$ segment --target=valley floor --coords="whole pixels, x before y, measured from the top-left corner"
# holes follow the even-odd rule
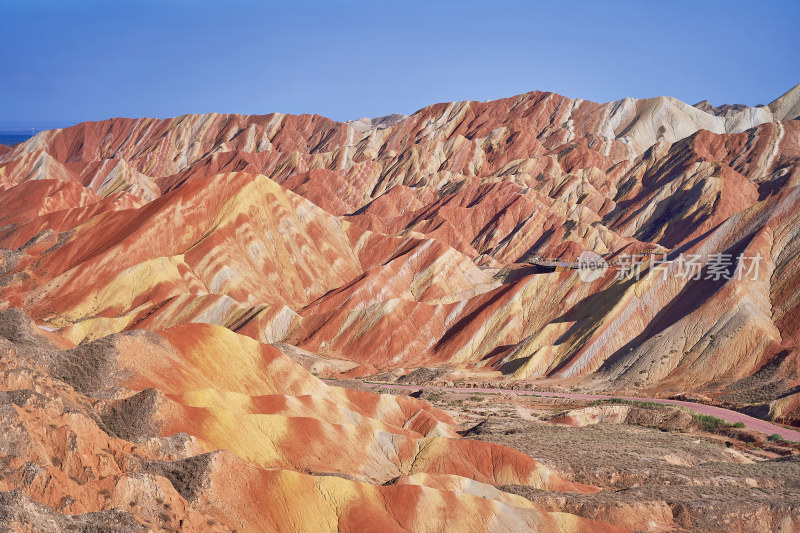
[[[408,385],[389,383],[365,382],[370,386],[381,387],[391,390],[421,390],[468,394],[472,393],[507,394],[521,396],[529,396],[570,400],[585,400],[589,401],[612,400],[616,399],[632,402],[648,402],[685,408],[702,415],[716,417],[731,424],[741,424],[748,429],[769,435],[777,435],[786,440],[800,443],[800,431],[765,421],[730,409],[699,403],[672,399],[616,396],[593,394],[531,390],[509,389],[493,387],[474,387],[426,385]],[[336,380],[325,380],[331,384],[336,384]]]
[[[570,476],[573,481],[606,488],[595,494],[564,494],[511,485],[499,487],[504,491],[520,495],[551,511],[562,511],[609,522],[636,531],[794,531],[800,519],[800,444],[773,435],[781,431],[794,436],[795,432],[775,425],[771,436],[725,424],[713,428],[687,409],[658,400],[627,400],[581,394],[500,389],[380,384],[341,380],[340,385],[351,388],[364,388],[417,396],[448,412],[459,424],[465,437],[514,447]],[[725,416],[731,422],[737,422],[742,414],[714,407],[708,412]],[[686,402],[696,413],[710,407]]]

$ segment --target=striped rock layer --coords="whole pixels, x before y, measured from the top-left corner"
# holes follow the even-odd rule
[[[419,367],[443,367],[453,379],[544,381],[593,390],[657,395],[696,392],[781,422],[800,423],[800,238],[800,85],[765,107],[688,105],[671,98],[595,103],[538,91],[491,102],[459,102],[429,106],[411,115],[341,123],[313,115],[188,115],[170,119],[113,119],[44,132],[21,144],[0,149],[0,309],[21,308],[39,325],[82,347],[109,342],[128,357],[125,378],[105,384],[131,393],[112,400],[148,403],[160,437],[187,433],[202,453],[229,452],[202,457],[203,478],[223,492],[228,468],[243,472],[236,478],[311,494],[346,494],[370,513],[352,520],[382,516],[402,529],[415,529],[381,503],[407,497],[423,510],[449,492],[492,494],[486,516],[501,516],[496,505],[520,506],[491,491],[500,474],[524,485],[542,477],[529,465],[496,471],[485,463],[495,452],[474,451],[425,408],[409,422],[408,406],[360,407],[308,376],[402,374]],[[589,280],[578,271],[530,264],[537,256],[573,260],[587,250],[618,263],[634,254],[647,254],[633,276],[620,280],[616,266]],[[307,389],[295,389],[282,374],[263,374],[261,366],[290,358],[301,365]],[[268,505],[257,493],[250,502],[206,499],[202,513],[238,505]],[[686,275],[684,257],[698,257],[698,271]],[[352,516],[344,500],[327,517]],[[159,333],[159,342],[132,334],[141,330]],[[326,489],[314,475],[321,472],[347,477],[325,477]],[[508,458],[502,465],[527,464],[525,458]],[[336,442],[360,443],[342,452]]]

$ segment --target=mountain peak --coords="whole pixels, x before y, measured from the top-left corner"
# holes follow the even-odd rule
[[[800,117],[800,82],[781,96],[772,102],[768,106],[777,120],[793,120]]]

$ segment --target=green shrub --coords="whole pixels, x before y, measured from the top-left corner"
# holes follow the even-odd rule
[[[617,404],[628,405],[648,409],[652,409],[665,407],[665,405],[654,402],[650,402],[633,400],[629,400],[621,398],[612,398],[605,400],[595,400],[588,405],[595,406],[605,404]]]
[[[768,436],[767,440],[771,442],[783,442],[786,440],[779,434],[775,433]]]
[[[733,428],[737,428],[742,429],[740,428],[745,428],[745,424],[742,422],[737,422],[732,425]]]
[[[709,432],[715,432],[722,428],[731,425],[720,418],[708,415],[697,413],[692,413],[693,419],[700,429]]]

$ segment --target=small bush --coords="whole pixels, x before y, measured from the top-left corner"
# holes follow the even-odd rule
[[[742,422],[730,423],[724,420],[714,416],[701,414],[689,411],[698,427],[702,430],[713,433],[723,429],[732,428],[741,429],[745,428],[745,424]]]
[[[696,413],[691,413],[695,422],[699,427],[701,429],[708,432],[715,432],[722,428],[731,425],[720,418],[714,416]]]
[[[786,440],[779,434],[775,433],[768,436],[767,440],[771,442],[783,442]]]

